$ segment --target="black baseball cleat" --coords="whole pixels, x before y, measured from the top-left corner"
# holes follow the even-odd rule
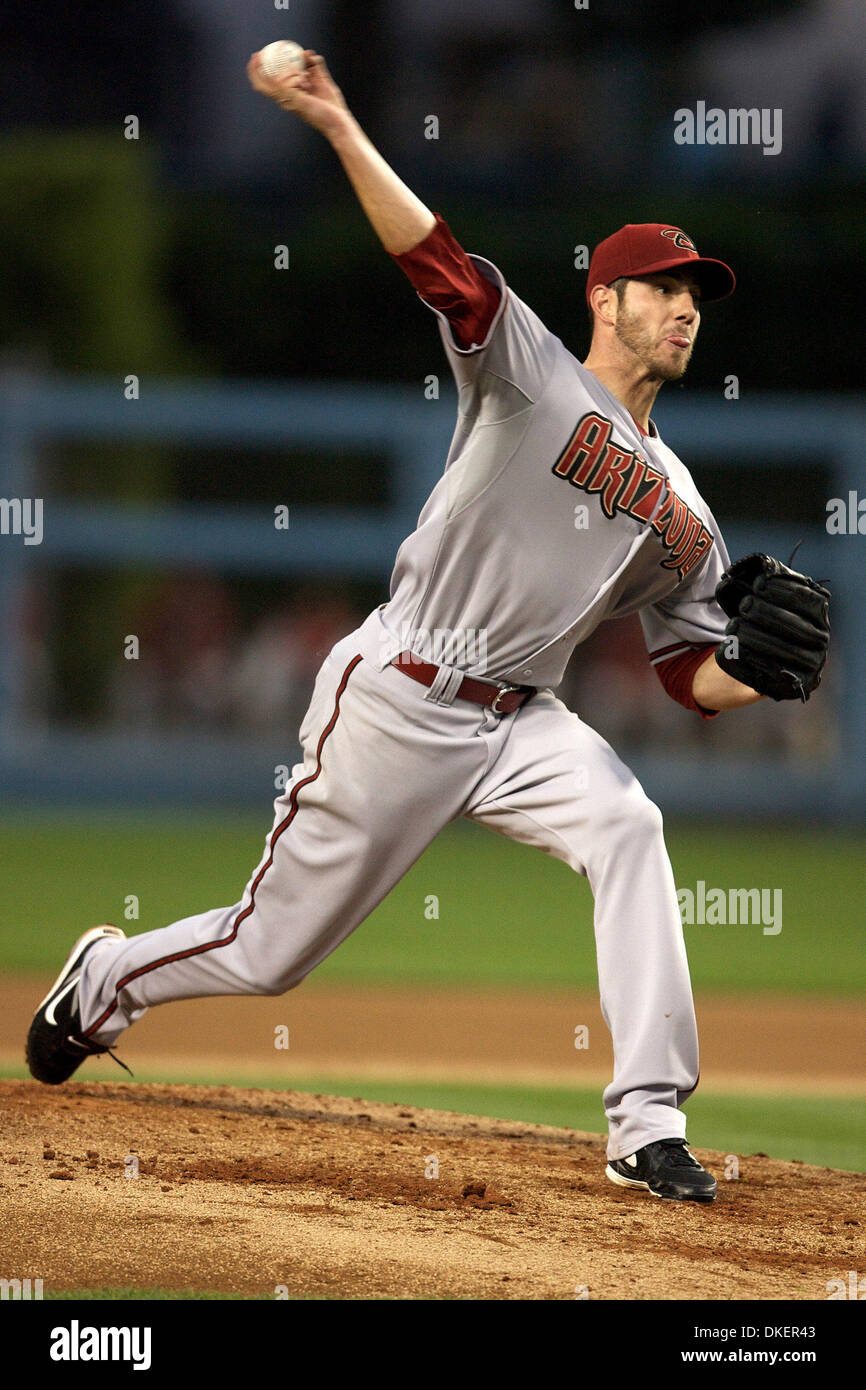
[[[82,1036],[78,1000],[78,986],[81,976],[81,965],[87,953],[98,941],[108,937],[126,940],[125,932],[115,926],[108,925],[91,928],[77,940],[60,974],[48,994],[36,1010],[28,1034],[26,1046],[26,1060],[32,1076],[43,1083],[59,1084],[67,1080],[87,1056],[107,1053],[125,1069],[130,1070],[109,1049]]]
[[[684,1139],[674,1138],[651,1142],[628,1157],[607,1162],[606,1174],[613,1183],[621,1186],[646,1190],[660,1198],[709,1202],[715,1199],[717,1191],[716,1179],[691,1155]]]

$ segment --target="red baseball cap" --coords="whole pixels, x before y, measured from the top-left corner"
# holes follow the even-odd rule
[[[587,304],[593,287],[599,284],[608,285],[620,277],[633,278],[687,267],[700,286],[703,301],[712,302],[728,297],[734,290],[736,281],[732,270],[722,261],[700,257],[692,239],[679,228],[667,224],[628,224],[596,246],[590,262],[586,292]]]

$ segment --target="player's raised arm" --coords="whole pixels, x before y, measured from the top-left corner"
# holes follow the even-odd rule
[[[263,71],[259,53],[253,54],[246,70],[253,87],[302,119],[324,135],[339,157],[364,211],[386,250],[393,255],[401,255],[415,247],[432,231],[436,220],[433,213],[399,178],[375,148],[350,112],[340,90],[329,73],[323,57],[307,48],[304,52],[306,70],[271,78]]]

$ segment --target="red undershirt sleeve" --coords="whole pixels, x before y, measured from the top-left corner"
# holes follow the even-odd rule
[[[499,305],[500,291],[482,275],[456,240],[442,216],[435,212],[436,224],[426,238],[410,251],[396,255],[389,253],[404,272],[421,298],[448,319],[455,342],[460,349],[484,342]]]
[[[697,704],[692,693],[692,685],[695,673],[704,662],[709,654],[714,651],[717,644],[706,644],[691,649],[653,666],[668,695],[686,708],[698,713],[703,720],[717,717],[719,711],[708,710]]]

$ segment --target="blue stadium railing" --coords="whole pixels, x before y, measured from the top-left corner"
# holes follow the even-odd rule
[[[0,788],[8,805],[39,801],[150,804],[262,803],[274,794],[274,767],[295,760],[295,730],[281,729],[266,737],[237,737],[207,731],[157,736],[37,724],[22,709],[22,641],[16,618],[24,584],[44,566],[208,568],[230,575],[353,577],[381,581],[383,596],[394,555],[442,468],[454,425],[456,401],[450,388],[439,401],[426,399],[422,388],[296,383],[143,381],[140,400],[126,400],[120,380],[39,377],[9,371],[0,377],[0,499],[44,498],[44,535],[40,545],[24,545],[22,536],[0,534]],[[856,611],[866,587],[866,535],[828,535],[823,511],[808,526],[782,524],[774,517],[774,469],[830,467],[831,496],[846,499],[862,487],[866,409],[845,397],[753,397],[733,402],[691,391],[659,402],[656,414],[667,442],[698,470],[703,457],[734,469],[759,467],[766,477],[767,516],[760,526],[725,525],[725,537],[732,556],[762,548],[786,558],[794,541],[804,537],[809,570],[833,584],[834,684],[838,694],[838,752],[817,765],[788,759],[652,753],[629,759],[649,792],[670,812],[805,816],[852,821],[866,813],[866,653]],[[289,448],[374,451],[390,461],[389,506],[360,508],[343,505],[291,506],[289,530],[275,530],[272,509],[242,503],[172,506],[66,499],[40,491],[40,449],[61,440],[110,443],[134,440],[226,448]]]

